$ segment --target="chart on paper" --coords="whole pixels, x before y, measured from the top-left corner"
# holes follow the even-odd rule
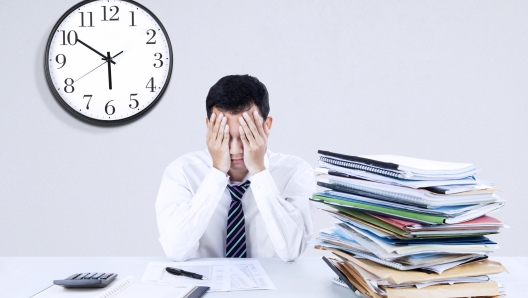
[[[258,260],[250,259],[244,259],[242,260],[231,260],[231,286],[232,290],[251,290],[276,289],[274,285],[269,277],[263,268]]]

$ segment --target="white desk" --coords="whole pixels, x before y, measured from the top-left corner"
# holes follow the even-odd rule
[[[2,257],[0,261],[0,297],[19,298],[28,297],[51,285],[53,279],[60,279],[77,272],[115,272],[122,276],[133,276],[140,280],[148,262],[155,261],[168,261],[164,258],[148,257]],[[319,257],[305,257],[291,263],[284,262],[279,259],[258,259],[276,286],[278,290],[268,290],[233,292],[220,292],[208,293],[205,297],[246,297],[250,294],[252,298],[265,297],[322,297],[326,298],[337,297],[355,297],[350,290],[331,283],[331,277],[336,276]],[[525,297],[524,285],[528,284],[528,257],[513,258],[497,257],[492,259],[499,261],[509,270],[510,274],[502,274],[493,279],[499,280],[505,284],[508,297]]]

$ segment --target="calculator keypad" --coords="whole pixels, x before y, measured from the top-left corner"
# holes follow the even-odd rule
[[[72,280],[91,279],[98,279],[105,280],[113,276],[115,274],[111,273],[78,273],[80,274],[75,274],[67,278],[68,280]]]

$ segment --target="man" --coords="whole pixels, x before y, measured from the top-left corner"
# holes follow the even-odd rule
[[[248,75],[232,75],[220,79],[210,90],[206,100],[207,150],[189,153],[177,159],[168,166],[163,176],[156,204],[157,218],[161,244],[167,256],[176,261],[202,257],[224,257],[233,258],[256,257],[279,257],[286,261],[295,260],[303,253],[312,234],[312,218],[314,211],[309,199],[315,190],[315,180],[310,165],[296,156],[274,153],[267,149],[267,140],[271,130],[273,118],[269,117],[269,97],[265,86],[257,79]]]

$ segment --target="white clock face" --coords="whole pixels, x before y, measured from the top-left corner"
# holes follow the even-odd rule
[[[57,24],[48,41],[46,65],[48,72],[48,82],[57,96],[75,112],[91,119],[102,121],[119,121],[136,115],[149,108],[162,94],[170,78],[172,67],[172,52],[170,42],[162,25],[154,15],[137,3],[117,0],[84,1],[66,13]]]

